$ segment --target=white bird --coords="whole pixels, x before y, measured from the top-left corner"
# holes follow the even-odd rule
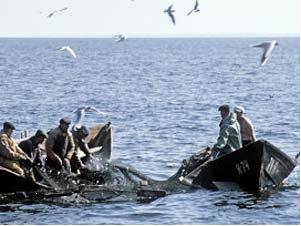
[[[198,8],[198,0],[196,0],[194,7],[187,15],[188,16],[193,12],[199,12],[200,10]]]
[[[267,61],[270,57],[273,50],[276,45],[278,45],[277,41],[275,40],[271,41],[267,41],[256,45],[251,46],[254,47],[264,48],[263,49],[263,54],[261,60],[261,66],[265,65]]]
[[[93,112],[99,115],[101,115],[105,116],[107,114],[104,112],[102,112],[97,109],[93,106],[87,106],[83,107],[80,107],[73,111],[73,113],[77,114],[76,115],[75,124],[76,127],[80,127],[81,125],[81,123],[86,114],[86,112]]]
[[[120,35],[115,35],[116,39],[115,41],[117,42],[121,42],[126,40],[128,38],[123,35],[119,34]]]
[[[73,49],[70,48],[70,46],[64,46],[59,49],[59,50],[63,51],[67,51],[68,52],[75,58],[77,58],[77,57]]]
[[[67,7],[57,10],[55,10],[48,15],[47,17],[50,18],[56,13],[64,11],[68,9]]]
[[[168,8],[163,11],[163,12],[168,13],[168,14],[172,21],[175,26],[175,18],[173,14],[173,13],[176,11],[172,9],[173,5],[170,5]]]

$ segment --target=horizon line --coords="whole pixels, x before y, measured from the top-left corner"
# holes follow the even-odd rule
[[[127,38],[138,38],[136,39],[143,38],[155,38],[153,39],[160,38],[300,38],[300,35],[252,35],[248,36],[230,35],[208,35],[204,36],[127,36]],[[89,38],[94,39],[92,38],[109,39],[114,38],[114,36],[0,36],[0,39],[11,38],[11,39],[26,38],[76,38]]]
[[[265,38],[276,37],[280,38],[293,37],[300,37],[300,34],[296,33],[291,33],[283,34],[285,33],[264,34],[239,34],[234,33],[230,34],[213,34],[191,35],[188,34],[184,35],[133,35],[124,35],[130,38]],[[40,35],[42,36],[0,36],[0,40],[2,38],[114,38],[115,35],[105,35],[99,36],[87,35],[61,36],[60,35],[54,36],[44,36]]]

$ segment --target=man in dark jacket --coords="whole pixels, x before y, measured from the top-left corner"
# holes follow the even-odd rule
[[[39,166],[42,166],[43,164],[42,158],[41,155],[40,144],[42,144],[47,137],[47,135],[41,130],[37,130],[37,131],[34,136],[33,136],[26,140],[22,141],[19,143],[19,147],[26,153],[33,162]]]
[[[60,121],[60,125],[56,128],[52,130],[48,133],[48,137],[45,144],[46,148],[47,157],[46,164],[47,165],[57,169],[60,170],[64,168],[69,172],[71,171],[70,162],[73,155],[75,146],[72,134],[68,130],[69,126],[71,122],[70,119],[66,118],[62,118]]]

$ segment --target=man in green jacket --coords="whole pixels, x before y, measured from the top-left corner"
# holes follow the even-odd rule
[[[221,156],[232,152],[242,147],[241,137],[240,130],[240,126],[237,120],[236,115],[235,113],[230,113],[230,109],[229,105],[221,105],[218,110],[220,111],[222,119],[219,126],[220,126],[220,130],[218,140],[217,138],[217,143],[213,145],[212,152],[213,156],[216,158]]]

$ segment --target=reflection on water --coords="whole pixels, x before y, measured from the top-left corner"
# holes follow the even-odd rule
[[[269,200],[273,195],[277,195],[278,192],[292,190],[297,191],[300,189],[300,185],[294,184],[296,185],[284,185],[277,188],[270,189],[262,192],[257,192],[253,193],[247,192],[223,192],[219,191],[215,193],[217,194],[215,197],[214,205],[217,206],[232,206],[230,205],[236,206],[241,209],[258,209],[279,208],[286,207],[286,203],[274,203],[269,201]]]

